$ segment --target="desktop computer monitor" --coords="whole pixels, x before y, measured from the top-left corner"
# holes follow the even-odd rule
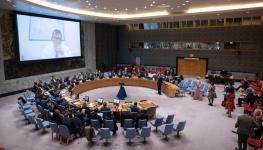
[[[104,99],[102,98],[98,98],[97,101],[99,103],[103,103],[104,101]]]
[[[97,113],[97,115],[101,117],[103,120],[103,113]]]
[[[118,99],[113,99],[113,103],[115,104],[119,104],[120,102],[120,100]]]

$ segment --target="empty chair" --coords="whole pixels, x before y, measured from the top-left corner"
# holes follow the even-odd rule
[[[100,123],[99,120],[95,119],[91,119],[91,127],[95,128],[97,131],[100,127]]]
[[[179,132],[183,131],[185,127],[186,123],[186,121],[182,121],[177,124],[175,124],[173,128],[175,132],[176,131],[177,132],[177,136],[179,136]]]
[[[131,139],[135,138],[137,133],[136,134],[136,129],[134,128],[127,128],[124,132],[124,136],[129,139],[129,144],[131,141]]]
[[[139,129],[139,132],[140,138],[141,136],[144,140],[145,143],[147,137],[150,137],[151,133],[151,127],[142,127],[140,131]]]
[[[35,117],[35,113],[30,109],[28,110],[23,110],[22,112],[26,120],[29,120],[29,117]]]
[[[163,117],[159,118],[158,118],[155,120],[150,121],[150,124],[155,127],[156,127],[156,131],[157,133],[157,128],[162,125],[163,121]]]
[[[45,128],[49,128],[49,121],[46,121],[40,118],[36,118],[37,123],[39,128],[42,128],[43,130],[43,132],[45,132]]]
[[[201,89],[202,95],[205,96],[208,91],[208,85],[204,84],[204,85]]]
[[[101,128],[99,133],[100,133],[101,138],[106,140],[104,141],[107,142],[108,142],[109,139],[111,139],[113,132],[111,132],[109,128]]]
[[[30,123],[31,123],[35,125],[35,129],[38,129],[38,125],[36,120],[34,116],[29,116],[29,118],[28,118]]]
[[[164,118],[163,122],[164,124],[168,124],[173,123],[174,115],[175,114],[171,114],[166,117],[168,118]]]
[[[59,125],[58,128],[59,128],[60,142],[61,143],[62,143],[62,139],[66,139],[67,140],[67,144],[68,144],[70,139],[71,139],[71,137],[68,127],[64,125]]]
[[[165,124],[165,126],[161,127],[159,130],[161,134],[165,136],[165,139],[167,139],[167,136],[170,134],[172,134],[174,124],[172,123],[170,124]]]
[[[148,108],[148,110],[146,111],[146,115],[148,118],[152,118],[155,117],[157,107],[152,107]]]
[[[128,128],[132,128],[133,126],[133,120],[131,119],[125,119],[124,122],[123,129],[126,130]]]
[[[112,131],[113,130],[115,130],[115,128],[113,120],[105,120],[104,124],[104,128],[108,128]]]
[[[18,103],[20,110],[24,110],[31,109],[31,105],[29,103],[23,104],[22,101],[19,100],[17,103]]]
[[[145,119],[140,119],[138,122],[138,126],[137,126],[140,130],[142,127],[146,127],[147,125],[147,120]]]
[[[52,132],[52,141],[53,139],[53,133],[57,134],[56,135],[56,138],[59,134],[59,129],[57,124],[55,123],[50,123],[50,127]]]

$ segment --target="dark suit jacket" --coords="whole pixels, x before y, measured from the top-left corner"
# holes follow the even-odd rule
[[[256,126],[257,128],[257,124],[252,118],[245,114],[246,115],[243,115],[239,116],[235,125],[235,126],[237,129],[237,133],[240,134],[249,136],[252,132],[253,134],[253,130]]]
[[[159,77],[157,81],[157,86],[161,86],[163,83],[163,78],[161,77]]]

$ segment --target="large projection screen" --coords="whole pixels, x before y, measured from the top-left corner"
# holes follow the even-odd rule
[[[27,15],[17,14],[17,25],[18,33],[19,49],[19,53],[20,61],[25,61],[42,60],[63,58],[76,57],[81,57],[80,30],[80,21],[73,21],[58,19],[34,16]]]

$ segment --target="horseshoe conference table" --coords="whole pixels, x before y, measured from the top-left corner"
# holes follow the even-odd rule
[[[145,79],[131,78],[111,78],[107,79],[103,79],[87,81],[78,85],[77,85],[73,88],[73,92],[74,94],[78,94],[91,90],[98,88],[108,87],[113,86],[119,86],[119,83],[124,83],[126,87],[127,86],[132,86],[143,87],[157,90],[157,86],[156,81],[152,80]],[[177,86],[168,82],[164,82],[164,83],[162,86],[162,92],[164,93],[169,97],[175,97],[179,89]]]

